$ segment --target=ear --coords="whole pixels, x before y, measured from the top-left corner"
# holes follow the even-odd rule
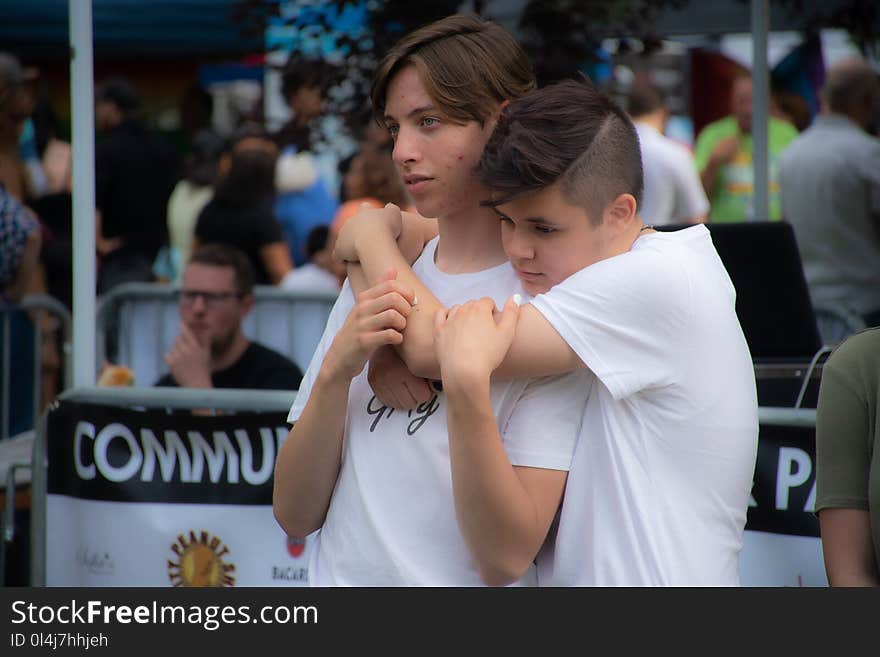
[[[502,100],[490,114],[486,120],[485,125],[490,131],[493,131],[499,120],[500,116],[504,109],[510,102],[509,100]]]
[[[636,199],[631,194],[625,193],[617,196],[606,208],[604,214],[604,222],[616,233],[623,233],[632,225],[636,217],[637,211],[637,206]]]

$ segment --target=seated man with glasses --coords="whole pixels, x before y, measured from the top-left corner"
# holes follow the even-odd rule
[[[297,390],[303,375],[297,365],[281,354],[248,339],[242,332],[242,322],[253,306],[254,271],[248,259],[239,249],[222,244],[207,244],[194,251],[184,271],[179,295],[180,331],[164,360],[171,371],[154,384],[160,386],[196,388],[244,388]]]

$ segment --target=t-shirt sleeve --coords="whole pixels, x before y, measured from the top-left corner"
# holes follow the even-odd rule
[[[823,368],[817,411],[816,438],[816,511],[825,508],[841,508],[868,509],[868,489],[870,458],[869,448],[870,424],[868,414],[868,401],[864,390],[858,385],[857,368],[834,354]]]
[[[577,272],[544,294],[538,295],[531,302],[575,352],[582,361],[606,386],[615,399],[621,399],[643,389],[666,386],[675,381],[675,361],[681,345],[687,345],[689,293],[687,275],[671,256],[648,249],[640,249],[601,261]]]
[[[594,378],[587,370],[566,375],[533,379],[528,382],[501,430],[504,447],[512,465],[568,471],[581,427],[587,397]]]
[[[294,423],[300,416],[308,400],[314,381],[333,340],[354,306],[354,296],[347,278],[330,314],[323,334],[316,348],[306,372],[301,381],[298,392],[287,418],[288,423]]]

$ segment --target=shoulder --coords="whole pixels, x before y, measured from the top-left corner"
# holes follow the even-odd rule
[[[769,123],[769,130],[774,133],[774,137],[781,139],[792,141],[800,134],[792,124],[784,120],[778,119],[771,117]]]
[[[709,141],[727,136],[735,131],[735,121],[732,117],[728,116],[709,123],[701,130],[698,136],[698,142],[703,141]]]
[[[870,369],[880,365],[880,327],[863,330],[851,336],[838,346],[829,358],[826,366],[835,367],[843,369]]]

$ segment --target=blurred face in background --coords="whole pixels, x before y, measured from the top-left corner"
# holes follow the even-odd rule
[[[193,332],[200,343],[210,345],[212,355],[219,356],[226,352],[232,345],[241,328],[241,323],[253,304],[253,297],[249,295],[242,295],[236,285],[234,268],[224,266],[216,266],[199,263],[192,263],[187,266],[183,276],[180,295],[180,311],[181,321]]]

